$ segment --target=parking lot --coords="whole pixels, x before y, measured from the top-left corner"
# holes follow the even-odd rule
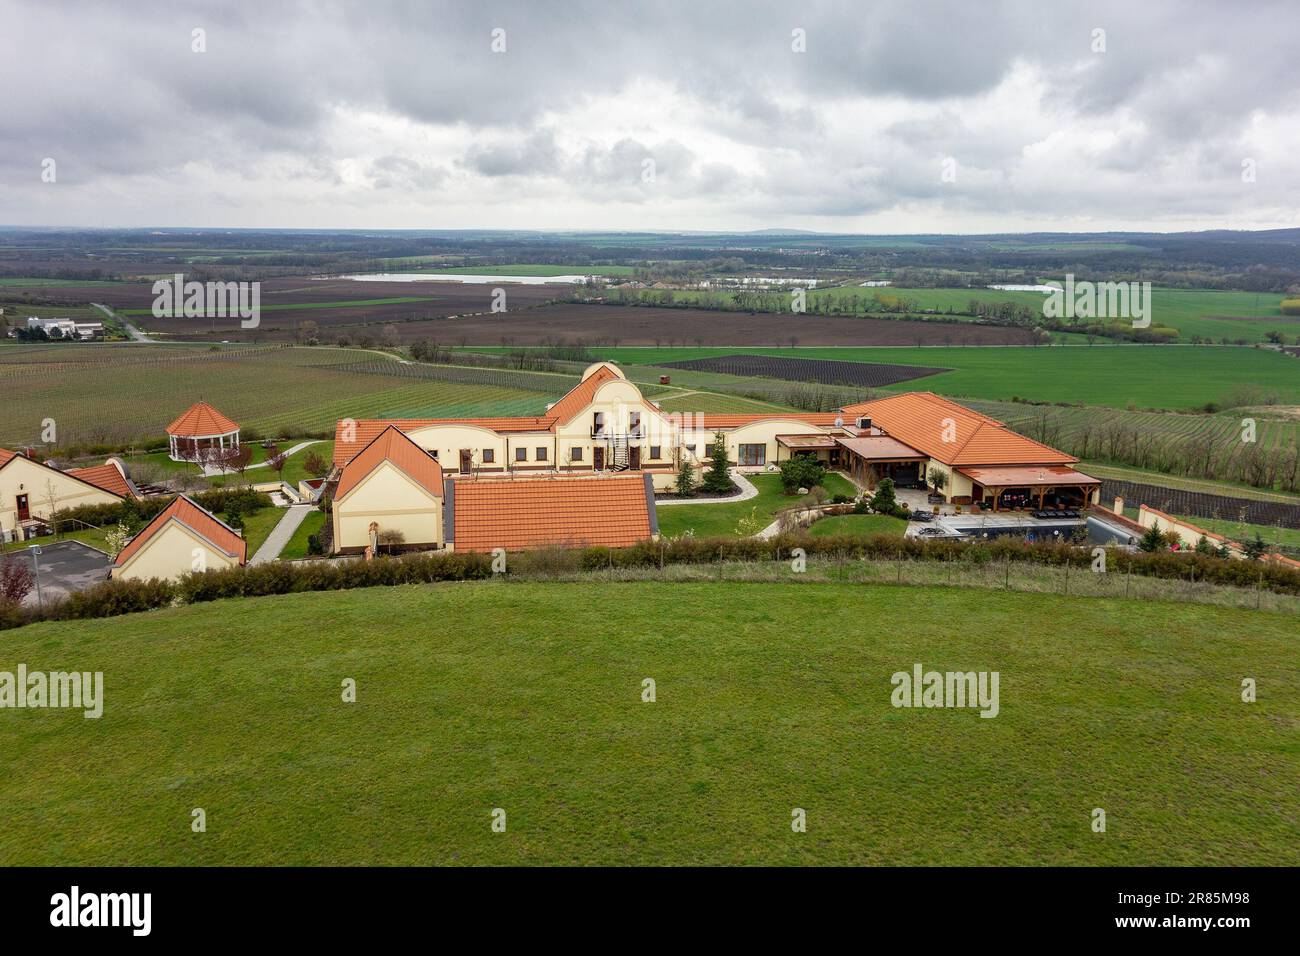
[[[80,590],[106,579],[111,560],[107,554],[76,541],[62,541],[43,545],[7,551],[2,560],[26,561],[37,573],[39,592],[35,587],[25,600],[25,604],[36,605],[42,600],[60,598],[72,591]]]

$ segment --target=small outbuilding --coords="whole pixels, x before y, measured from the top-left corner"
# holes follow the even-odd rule
[[[110,570],[110,577],[130,579],[175,579],[193,571],[220,570],[246,564],[247,543],[240,534],[186,496],[181,494],[133,537],[118,555]]]

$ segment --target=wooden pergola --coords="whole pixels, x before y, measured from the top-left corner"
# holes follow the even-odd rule
[[[1078,494],[1083,505],[1088,504],[1093,490],[1100,486],[1100,480],[1063,466],[1010,466],[983,468],[958,468],[958,472],[968,477],[983,494],[977,497],[992,496],[992,509],[999,512],[1004,494],[1024,489],[1026,499],[1036,499],[1036,510],[1044,510],[1044,501],[1048,495],[1067,490]]]

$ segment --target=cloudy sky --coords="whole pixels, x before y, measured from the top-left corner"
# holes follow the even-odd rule
[[[747,230],[776,227],[875,233],[1300,227],[1300,19],[1292,3],[857,2],[849,3],[596,0],[592,2],[205,2],[0,0],[0,225]]]

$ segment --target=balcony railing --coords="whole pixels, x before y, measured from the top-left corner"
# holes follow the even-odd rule
[[[640,439],[644,437],[644,429],[639,424],[626,431],[618,432],[615,428],[604,426],[593,426],[590,431],[591,439],[603,439],[607,440],[624,438],[629,439]]]

